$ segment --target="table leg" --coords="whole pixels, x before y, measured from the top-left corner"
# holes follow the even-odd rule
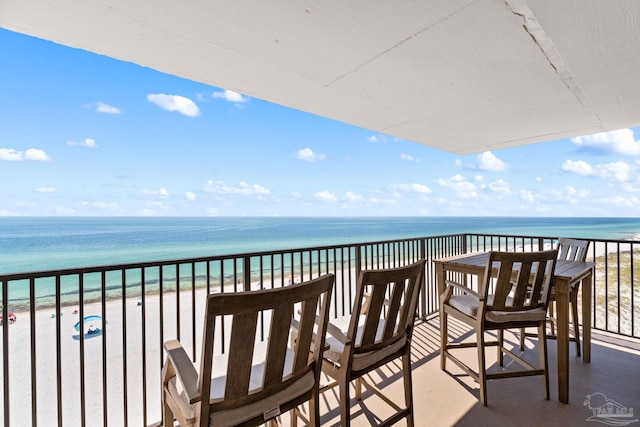
[[[583,279],[581,284],[582,288],[582,331],[583,339],[582,343],[583,347],[582,349],[583,361],[590,364],[591,350],[591,321],[592,297],[593,275],[593,268],[589,274]]]
[[[568,403],[569,399],[569,305],[568,298],[569,284],[567,280],[557,278],[555,283],[556,293],[556,299],[557,321],[556,325],[557,331],[557,353],[558,375],[558,386],[559,402]]]
[[[436,276],[438,295],[438,302],[440,301],[440,297],[444,291],[446,287],[445,284],[445,275],[443,263],[438,261],[435,261],[435,266]]]

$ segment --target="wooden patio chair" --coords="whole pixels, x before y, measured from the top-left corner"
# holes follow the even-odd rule
[[[566,238],[559,238],[557,243],[558,257],[559,260],[577,261],[586,261],[589,244],[589,240],[582,240]],[[569,300],[571,308],[571,321],[573,325],[573,334],[576,345],[576,356],[581,357],[581,350],[578,311],[578,298],[580,282],[577,282],[569,291]],[[555,289],[552,288],[550,296],[548,312],[548,322],[550,326],[551,336],[555,337],[555,323],[556,321],[554,313],[555,301]],[[521,330],[520,339],[520,347],[523,351],[525,347],[525,335],[524,330]]]
[[[319,381],[334,275],[328,274],[317,279],[276,289],[211,295],[207,297],[202,349],[199,372],[194,366],[184,348],[175,340],[165,343],[166,359],[162,374],[163,426],[173,426],[175,417],[181,426],[255,426],[268,422],[275,424],[274,419],[282,413],[292,410],[292,425],[296,424],[298,416],[303,416],[296,408],[303,403],[309,401],[308,425],[319,426]],[[224,322],[230,322],[230,342],[225,354],[213,357],[216,324],[219,332]],[[260,342],[258,329],[263,321],[266,325],[266,339]],[[297,336],[295,340],[290,340],[290,331],[295,313]]]
[[[483,405],[487,406],[487,380],[520,376],[539,375],[543,378],[544,397],[549,400],[548,361],[546,335],[546,313],[557,255],[557,250],[521,253],[509,252],[491,252],[478,293],[453,281],[447,281],[447,286],[440,299],[441,345],[441,369],[446,370],[447,357],[480,384],[480,399]],[[505,329],[520,328],[537,326],[540,367],[536,368],[511,351],[504,347],[503,334]],[[450,315],[476,330],[476,342],[450,343],[448,335],[448,319]],[[487,372],[484,349],[488,346],[498,346],[498,364],[503,367],[505,354],[522,366],[522,370]],[[478,370],[474,370],[452,354],[451,350],[477,346]],[[485,332],[493,330],[497,331],[497,341],[485,341]],[[459,291],[454,294],[454,289]]]
[[[398,412],[379,425],[391,425],[406,417],[408,426],[413,426],[413,407],[411,373],[411,342],[418,296],[423,280],[425,259],[416,263],[398,268],[360,271],[358,279],[352,314],[331,321],[328,326],[324,361],[322,371],[334,381],[320,388],[322,393],[338,385],[339,390],[341,427],[350,426],[350,395],[349,390],[351,381],[356,381],[356,399],[361,400],[363,386],[380,397]],[[384,396],[381,391],[362,377],[383,365],[401,358],[403,371],[405,405],[402,407]]]

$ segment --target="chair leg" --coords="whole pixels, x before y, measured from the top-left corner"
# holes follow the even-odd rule
[[[538,343],[540,355],[540,364],[544,370],[544,374],[542,379],[543,383],[543,390],[545,399],[549,401],[550,396],[549,389],[549,381],[548,360],[547,347],[546,324],[546,320],[539,325],[538,330]]]
[[[523,351],[525,350],[525,328],[520,328],[520,350]]]
[[[163,408],[162,419],[162,423],[163,427],[170,427],[174,425],[174,422],[175,418],[173,413],[171,409],[166,401],[167,397],[166,398],[166,393],[163,389],[162,398],[163,396],[162,403]]]
[[[407,351],[402,358],[403,365],[403,369],[405,400],[405,407],[409,410],[406,419],[407,423],[407,427],[413,427],[414,425],[413,401],[412,392],[411,362],[410,357],[410,351]]]
[[[441,340],[440,363],[441,370],[446,370],[446,356],[448,341],[448,315],[444,310],[440,310],[440,336]]]
[[[356,395],[355,393],[356,400],[361,401],[362,399],[362,380],[361,378],[357,378],[355,381],[355,385]]]
[[[499,330],[498,331],[498,344],[497,348],[498,354],[497,353],[498,362],[499,366],[504,366],[504,355],[502,350],[503,348],[504,338],[504,334],[502,329],[501,329]]]
[[[486,387],[487,383],[486,378],[485,360],[484,343],[484,332],[482,328],[478,328],[477,348],[478,354],[478,381],[480,388],[480,397],[481,403],[485,406],[487,406],[487,392]]]
[[[570,303],[572,311],[572,321],[574,329],[574,335],[576,346],[576,353],[579,358],[581,355],[581,351],[580,336],[578,316],[578,303],[577,298],[578,290],[579,286],[576,286],[576,288],[572,290],[570,297]]]
[[[555,307],[554,301],[550,301],[548,306],[549,318],[550,327],[551,331],[551,335],[555,335],[555,322],[554,305]]]
[[[320,419],[319,406],[320,402],[319,395],[319,391],[316,387],[311,399],[309,401],[309,422],[312,427],[320,427]],[[296,425],[291,427],[297,427],[297,416],[296,418]]]
[[[350,404],[349,389],[350,383],[347,377],[341,374],[338,382],[340,402],[340,408],[341,426],[346,427],[350,427]]]

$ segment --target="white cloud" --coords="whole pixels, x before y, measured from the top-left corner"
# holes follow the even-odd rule
[[[96,112],[102,113],[113,114],[119,114],[123,111],[117,108],[101,102],[96,103]]]
[[[72,141],[67,141],[67,144],[71,146],[81,146],[91,148],[96,148],[98,147],[94,139],[88,138],[85,139],[85,140],[79,143]]]
[[[118,205],[114,203],[96,202],[90,202],[86,201],[81,203],[81,206],[86,207],[96,208],[102,210],[116,210],[118,209]]]
[[[337,197],[332,193],[328,191],[322,191],[314,193],[314,197],[323,201],[330,202],[335,202],[337,201]]]
[[[345,199],[349,202],[359,202],[363,200],[363,197],[354,193],[350,192],[346,192],[345,195]]]
[[[495,171],[504,171],[507,167],[506,163],[499,159],[492,153],[489,151],[482,153],[478,155],[479,162],[478,166],[480,170]]]
[[[56,192],[56,189],[53,187],[39,187],[35,189],[36,192],[43,193],[52,193]]]
[[[209,180],[204,184],[203,189],[205,192],[209,192],[217,194],[224,194],[248,196],[253,195],[264,195],[271,194],[270,190],[256,184],[252,185],[244,182],[240,182],[237,187],[229,186],[220,181],[213,181]]]
[[[191,192],[185,192],[184,196],[186,200],[192,201],[196,200],[196,196],[195,193]]]
[[[140,191],[140,194],[144,195],[162,197],[160,198],[165,198],[169,196],[169,195],[168,191],[164,188],[159,188],[161,189],[155,190],[144,189]]]
[[[520,197],[524,200],[528,202],[533,202],[535,198],[534,197],[533,193],[529,190],[521,190],[520,193]]]
[[[586,198],[590,195],[590,191],[586,189],[577,189],[573,186],[567,185],[566,187],[565,185],[565,190],[568,196],[573,197],[582,198],[582,199]]]
[[[220,98],[230,102],[237,103],[243,103],[248,101],[248,97],[244,97],[240,94],[236,92],[229,90],[225,90],[222,92],[215,92],[212,94],[213,98]]]
[[[564,162],[561,166],[562,170],[575,173],[581,175],[589,175],[594,173],[594,169],[587,163],[581,160],[575,161],[569,159]]]
[[[414,158],[414,157],[410,155],[405,153],[401,153],[400,156],[401,159],[406,161],[420,163],[420,159]]]
[[[174,111],[190,117],[196,117],[200,115],[200,112],[198,107],[191,99],[177,95],[157,94],[150,94],[146,96],[148,101],[157,105],[161,108],[167,111],[174,112]]]
[[[393,205],[397,204],[397,200],[390,198],[382,198],[374,197],[370,199],[371,204],[372,203],[377,204],[389,205]]]
[[[376,143],[377,142],[381,142],[379,138],[377,136],[373,135],[371,135],[366,138],[368,142]]]
[[[640,155],[640,142],[636,141],[632,129],[627,128],[619,130],[572,138],[571,141],[575,144],[599,152],[609,154]]]
[[[616,181],[623,182],[628,181],[630,176],[630,166],[626,163],[622,161],[611,163],[598,165],[598,172],[601,177],[605,179],[611,179]]]
[[[0,160],[11,161],[22,161],[26,160],[41,161],[47,161],[51,160],[43,150],[31,148],[26,150],[23,152],[18,150],[7,148],[0,148]]]
[[[604,199],[601,201],[605,204],[610,204],[616,207],[621,208],[631,208],[636,207],[640,204],[640,200],[636,197],[624,198],[620,196],[616,196]]]
[[[497,181],[491,182],[488,186],[488,188],[492,191],[505,194],[510,194],[510,191],[511,192],[509,183],[501,179]]]
[[[396,184],[388,186],[393,190],[410,193],[430,194],[433,191],[427,186],[422,184],[416,183],[410,184]]]
[[[309,162],[314,162],[324,160],[327,156],[323,154],[316,153],[310,148],[303,148],[305,149],[301,149],[297,152],[295,157],[300,160],[306,161]]]
[[[447,188],[454,191],[458,197],[467,198],[475,198],[477,195],[477,188],[475,184],[467,180],[462,175],[458,174],[448,179],[441,178],[436,181],[440,186]]]

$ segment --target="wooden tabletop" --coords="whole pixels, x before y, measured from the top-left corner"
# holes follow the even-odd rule
[[[465,272],[466,271],[475,272],[485,269],[489,256],[489,252],[475,252],[470,253],[441,258],[434,260],[434,262],[442,263],[447,266],[452,266],[457,271]],[[595,264],[591,262],[575,261],[557,260],[554,272],[555,279],[563,279],[572,282],[579,280],[586,275],[590,273]]]

